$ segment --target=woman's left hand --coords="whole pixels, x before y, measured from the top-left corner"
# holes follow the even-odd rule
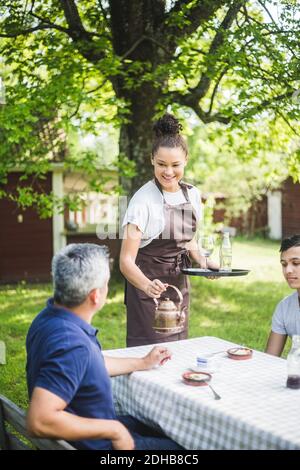
[[[208,265],[208,269],[219,271],[220,267],[219,264],[213,261],[209,260]],[[219,279],[219,277],[218,276],[214,276],[212,270],[212,274],[211,276],[207,276],[207,279],[214,280]],[[199,263],[200,268],[206,269],[204,268],[207,266],[200,264]]]

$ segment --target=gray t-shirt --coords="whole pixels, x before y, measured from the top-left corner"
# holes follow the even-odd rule
[[[278,304],[273,315],[272,322],[272,331],[279,334],[286,335],[292,337],[292,335],[300,335],[300,310],[298,297],[298,293],[297,291],[292,294],[286,297],[281,301]]]

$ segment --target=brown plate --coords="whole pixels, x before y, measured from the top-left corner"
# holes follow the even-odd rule
[[[182,374],[182,377],[185,384],[195,386],[202,386],[207,385],[207,384],[211,379],[211,374],[204,372],[197,372],[187,371]]]
[[[228,357],[235,360],[246,360],[251,358],[253,353],[254,352],[250,349],[245,347],[237,347],[227,350]]]

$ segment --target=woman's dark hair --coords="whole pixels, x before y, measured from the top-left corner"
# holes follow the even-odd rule
[[[157,152],[160,147],[174,148],[175,147],[181,147],[186,156],[188,153],[188,148],[185,140],[180,133],[182,129],[182,125],[180,123],[173,115],[166,113],[154,124],[153,129],[155,135],[152,148],[152,156],[154,156]]]
[[[300,235],[293,235],[292,237],[286,238],[282,240],[280,250],[278,251],[282,252],[286,251],[291,248],[294,247],[299,247],[300,245]]]

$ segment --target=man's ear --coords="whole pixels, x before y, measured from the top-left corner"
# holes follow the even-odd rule
[[[96,304],[99,303],[100,297],[101,296],[100,289],[98,288],[94,288],[89,294],[89,298],[92,304]]]

